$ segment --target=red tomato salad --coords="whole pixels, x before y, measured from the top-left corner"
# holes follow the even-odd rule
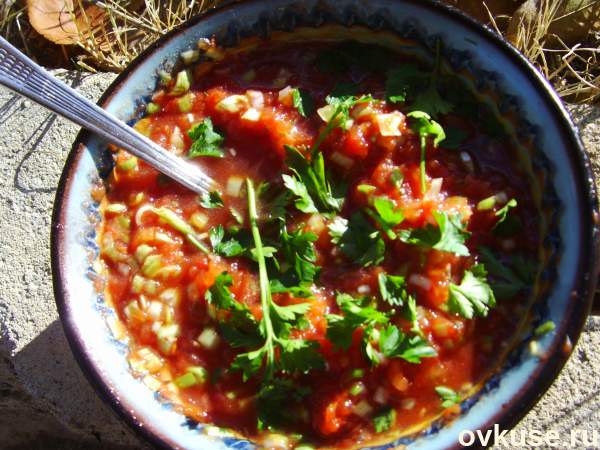
[[[172,76],[164,73],[136,128],[171,152],[198,162],[215,181],[213,190],[202,196],[187,190],[121,149],[113,149],[115,164],[103,194],[99,255],[107,274],[105,288],[129,337],[131,366],[150,387],[174,402],[190,419],[234,430],[268,448],[351,448],[417,430],[437,418],[458,414],[462,400],[476,392],[508,351],[520,325],[536,273],[539,226],[533,197],[513,144],[490,108],[444,68],[438,56],[429,64],[377,46],[351,42],[271,43],[258,48],[230,53],[206,45],[206,56],[194,49],[181,55],[191,65]]]

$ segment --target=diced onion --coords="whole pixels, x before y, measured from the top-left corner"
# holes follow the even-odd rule
[[[440,193],[443,182],[443,178],[433,178],[429,184],[429,187],[428,194],[431,198],[436,196]]]
[[[360,295],[369,294],[371,291],[371,289],[369,285],[359,285],[357,289],[357,293],[362,294]]]
[[[430,279],[419,274],[413,274],[408,278],[409,283],[413,284],[427,290],[431,289],[432,283]]]
[[[143,225],[143,221],[142,220],[143,216],[146,212],[153,211],[154,207],[150,204],[145,204],[138,208],[138,209],[136,213],[134,219],[137,226]]]
[[[181,129],[177,126],[175,126],[172,131],[170,138],[170,145],[175,154],[180,154],[183,150],[185,145],[184,141],[184,137]]]
[[[384,404],[387,402],[388,394],[386,390],[382,387],[378,387],[374,394],[373,399],[376,403],[380,404]]]
[[[167,288],[160,294],[159,299],[163,302],[170,305],[175,306],[178,304],[181,298],[181,291],[177,288]]]
[[[206,327],[198,337],[197,340],[203,347],[209,350],[215,349],[219,343],[219,337],[217,333],[214,328]]]
[[[162,266],[161,255],[150,255],[146,257],[141,269],[143,274],[148,277],[152,278],[157,275],[160,270]]]
[[[234,113],[238,112],[249,107],[249,101],[247,96],[243,95],[234,94],[225,98],[216,104],[216,110],[218,111],[225,112],[223,111]]]
[[[374,113],[374,111],[371,107],[370,103],[369,102],[365,102],[358,105],[353,108],[351,115],[354,119],[356,119],[370,115]]]
[[[281,450],[289,448],[289,441],[287,437],[281,434],[268,434],[262,442],[262,447],[267,449],[274,450]]]
[[[409,410],[413,409],[416,403],[415,399],[413,398],[405,398],[407,399],[403,399],[400,403],[400,406],[402,409]]]
[[[345,169],[350,169],[354,164],[354,160],[338,152],[333,152],[330,157],[331,160],[340,166]]]
[[[232,176],[227,180],[226,191],[227,194],[233,197],[239,197],[241,192],[244,181],[244,179],[238,176]]]
[[[177,96],[181,95],[189,91],[191,84],[191,73],[187,70],[183,70],[178,73],[176,79],[175,84],[171,90],[170,95]]]
[[[248,97],[251,107],[261,110],[264,106],[264,95],[262,92],[254,90],[247,90],[246,92],[246,96]]]
[[[186,64],[190,64],[199,60],[200,52],[197,50],[188,50],[181,53],[181,57],[185,65]]]
[[[136,249],[134,255],[138,263],[142,264],[148,255],[149,255],[155,250],[154,248],[150,246],[145,244],[140,244]]]
[[[331,105],[326,105],[318,109],[317,108],[317,113],[322,120],[327,123],[330,121],[336,110],[335,106]]]
[[[375,116],[379,129],[381,136],[400,136],[401,134],[400,127],[404,122],[405,119],[403,114],[397,111],[393,112],[384,114],[378,114]]]
[[[255,122],[259,120],[261,116],[261,112],[256,109],[251,107],[242,114],[241,118],[244,120]]]
[[[284,88],[278,92],[278,99],[280,103],[284,105],[289,107],[293,106],[292,90],[293,90],[291,86],[290,87],[289,85]]]
[[[355,414],[363,418],[368,416],[372,413],[373,409],[369,403],[365,400],[363,400],[354,406],[353,411]]]
[[[159,327],[156,333],[158,340],[158,344],[159,348],[162,352],[167,354],[171,352],[178,337],[180,332],[180,328],[178,324],[171,324],[165,325]]]
[[[196,229],[200,231],[204,229],[208,222],[208,216],[205,214],[200,212],[196,212],[192,214],[190,218],[190,222]]]
[[[309,218],[307,222],[307,225],[310,230],[317,234],[320,234],[325,228],[325,223],[322,216],[319,214],[312,214]]]
[[[137,351],[137,356],[144,361],[144,365],[147,370],[151,373],[155,373],[161,369],[163,364],[161,359],[154,351],[147,347],[143,347]]]
[[[194,97],[191,92],[189,92],[177,99],[177,104],[178,108],[181,113],[187,113],[192,110]]]
[[[123,213],[127,211],[127,206],[124,204],[118,203],[114,203],[106,206],[105,211],[108,213],[119,214]]]
[[[163,304],[157,301],[151,301],[148,307],[147,311],[151,318],[155,320],[159,320],[161,316],[163,311]]]

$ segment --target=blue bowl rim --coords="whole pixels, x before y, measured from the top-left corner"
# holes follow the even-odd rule
[[[545,102],[562,127],[561,132],[570,144],[569,156],[573,163],[582,207],[582,236],[591,244],[581,251],[579,263],[579,277],[571,293],[572,302],[568,308],[568,315],[571,319],[562,330],[563,335],[554,342],[565,342],[568,338],[572,345],[576,344],[592,307],[599,266],[600,238],[600,216],[591,164],[576,127],[558,95],[550,84],[525,56],[520,53],[515,47],[488,27],[481,24],[461,10],[436,0],[390,0],[396,2],[410,3],[426,8],[434,9],[493,43],[499,51],[504,52],[515,64],[539,89]],[[65,243],[63,226],[66,212],[64,199],[68,197],[74,172],[85,146],[84,145],[91,133],[82,129],[77,136],[67,158],[57,188],[51,222],[51,264],[54,296],[66,336],[75,358],[84,373],[100,397],[136,432],[156,447],[173,449],[173,444],[151,425],[135,419],[132,415],[103,381],[92,357],[85,352],[84,337],[77,333],[65,294],[68,289],[68,281],[63,275],[61,260]],[[497,423],[501,430],[510,429],[532,408],[551,385],[571,354],[556,344],[546,357],[540,361],[532,378],[535,382],[529,382],[485,424],[483,430],[491,430]],[[127,79],[145,59],[151,55],[165,43],[210,16],[234,9],[243,0],[233,0],[197,15],[157,40],[146,49],[119,74],[96,103],[101,106],[110,100],[118,86]],[[244,0],[243,4],[261,4],[266,0]],[[463,448],[457,441],[453,449]]]

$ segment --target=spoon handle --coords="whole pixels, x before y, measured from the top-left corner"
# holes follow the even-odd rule
[[[91,131],[111,143],[142,159],[161,172],[192,190],[201,193],[207,193],[213,185],[212,179],[202,172],[199,167],[167,151],[126,124],[85,98],[73,89],[52,76],[0,36],[0,83],[20,94],[27,97],[54,112]]]

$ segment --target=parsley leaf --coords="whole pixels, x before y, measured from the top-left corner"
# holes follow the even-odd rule
[[[288,233],[284,222],[280,229],[280,239],[282,243],[282,251],[294,274],[299,285],[311,285],[321,270],[316,264],[316,255],[313,243],[317,240],[317,236],[311,232],[303,232],[301,229]]]
[[[519,292],[528,287],[533,282],[535,273],[537,266],[534,262],[526,261],[521,257],[513,257],[511,262],[512,268],[502,263],[492,252],[488,247],[479,247],[480,258],[482,262],[488,270],[492,278],[491,285],[495,295],[501,299],[511,298]]]
[[[434,67],[429,77],[429,82],[427,87],[425,90],[421,90],[415,98],[412,108],[413,109],[424,111],[428,113],[431,117],[436,117],[440,114],[446,114],[452,110],[453,108],[452,104],[442,98],[439,92],[438,81],[440,74],[441,63],[440,40],[437,40],[436,51],[436,57]]]
[[[300,339],[280,339],[279,343],[281,350],[278,366],[279,370],[289,373],[305,373],[313,369],[320,370],[325,368],[325,362],[322,355],[318,352],[319,344],[315,341]]]
[[[487,316],[489,309],[495,306],[496,302],[494,294],[487,281],[487,273],[483,265],[479,264],[474,266],[469,270],[465,271],[460,285],[451,283],[449,287],[449,294],[448,305],[449,311],[456,313],[465,318],[471,319],[475,316]]]
[[[385,243],[381,237],[380,233],[370,224],[361,212],[355,212],[348,221],[347,227],[340,236],[339,233],[340,229],[334,231],[335,235],[334,239],[338,241],[337,244],[345,255],[355,263],[365,267],[379,264],[383,261],[385,254]],[[336,223],[341,226],[341,221]]]
[[[495,235],[502,237],[506,237],[516,234],[521,228],[521,222],[517,216],[513,214],[509,214],[509,211],[517,206],[517,201],[513,198],[506,203],[502,208],[498,210],[495,214],[499,218],[492,230]]]
[[[330,314],[326,316],[328,324],[327,334],[327,338],[333,342],[335,346],[347,350],[350,346],[352,342],[352,336],[355,329],[361,326],[372,326],[376,324],[385,324],[389,321],[386,315],[370,305],[363,305],[364,301],[355,298],[348,294],[338,293],[336,301],[344,315]]]
[[[399,275],[388,275],[382,271],[377,277],[377,281],[379,285],[379,292],[381,295],[382,300],[391,306],[408,306],[411,295],[406,290],[406,282],[405,278]],[[416,318],[412,312],[409,312],[407,319],[414,321]]]
[[[404,220],[404,216],[401,210],[397,209],[393,201],[385,197],[377,197],[373,202],[374,210],[370,209],[366,209],[365,212],[370,216],[377,221],[389,238],[393,240],[397,237],[396,233],[393,231],[393,227],[397,226]]]
[[[426,172],[425,174],[427,138],[432,136],[433,140],[433,146],[435,147],[446,138],[445,132],[439,123],[431,119],[430,115],[425,112],[417,110],[407,114],[407,116],[415,120],[411,124],[412,130],[419,134],[421,151],[420,160],[421,190],[422,195],[424,195],[426,191]]]
[[[434,389],[443,401],[441,405],[444,408],[448,408],[456,404],[459,404],[461,400],[460,395],[450,388],[445,386],[438,386]]]
[[[193,158],[201,156],[217,157],[220,158],[224,157],[224,152],[220,145],[224,142],[224,137],[213,129],[212,119],[207,117],[201,122],[195,125],[188,131],[188,135],[192,141],[192,144],[189,150],[188,155],[189,158]]]
[[[202,194],[199,198],[199,202],[201,206],[207,209],[219,208],[224,206],[224,202],[219,192],[217,191],[212,191]]]
[[[232,347],[251,347],[257,345],[260,341],[259,327],[258,323],[248,308],[245,304],[237,301],[233,296],[229,289],[232,284],[232,277],[226,271],[216,277],[215,281],[205,294],[205,298],[209,304],[213,305],[218,309],[230,312],[227,322],[221,321],[219,325],[224,338]]]
[[[209,234],[210,241],[214,252],[219,255],[227,257],[232,257],[241,255],[247,250],[240,242],[233,238],[226,241],[223,241],[225,235],[225,231],[222,225],[219,225],[210,229]]]
[[[437,352],[425,339],[420,336],[416,335],[410,338],[395,326],[390,324],[385,328],[380,331],[379,338],[379,348],[383,355],[389,358],[401,358],[410,363],[417,364],[421,362],[421,358],[437,356]]]
[[[298,111],[302,117],[308,117],[313,113],[315,108],[314,101],[311,96],[309,92],[303,89],[295,88],[291,90],[293,105]]]
[[[281,427],[292,422],[296,419],[293,414],[294,408],[290,408],[290,402],[294,405],[299,404],[310,392],[310,388],[295,385],[292,380],[285,378],[278,378],[263,384],[260,389],[257,396],[257,411],[259,426],[259,430],[275,427]]]
[[[388,71],[386,75],[386,83],[385,87],[386,91],[386,100],[393,103],[403,102],[407,100],[409,92],[416,90],[416,88],[428,74],[420,69],[414,64],[407,64]]]
[[[442,146],[447,149],[458,149],[461,145],[464,140],[467,136],[466,132],[459,128],[453,127],[448,127],[443,131],[445,131],[446,137],[441,143]]]
[[[421,228],[400,230],[398,234],[400,239],[405,243],[430,247],[437,250],[454,253],[460,256],[467,256],[470,254],[468,249],[464,244],[471,234],[465,230],[458,214],[450,215],[445,212],[433,212],[433,215],[438,225],[438,228],[428,224],[425,228]]]
[[[310,213],[320,211],[329,212],[340,211],[343,204],[344,197],[335,195],[328,179],[325,171],[323,154],[319,152],[313,153],[310,162],[295,148],[287,145],[285,147],[288,156],[287,163],[294,175],[282,175],[285,185],[296,197],[295,206],[302,212]]]
[[[396,410],[391,407],[387,407],[377,413],[373,418],[373,425],[376,432],[379,433],[387,431],[395,425],[396,421]]]

